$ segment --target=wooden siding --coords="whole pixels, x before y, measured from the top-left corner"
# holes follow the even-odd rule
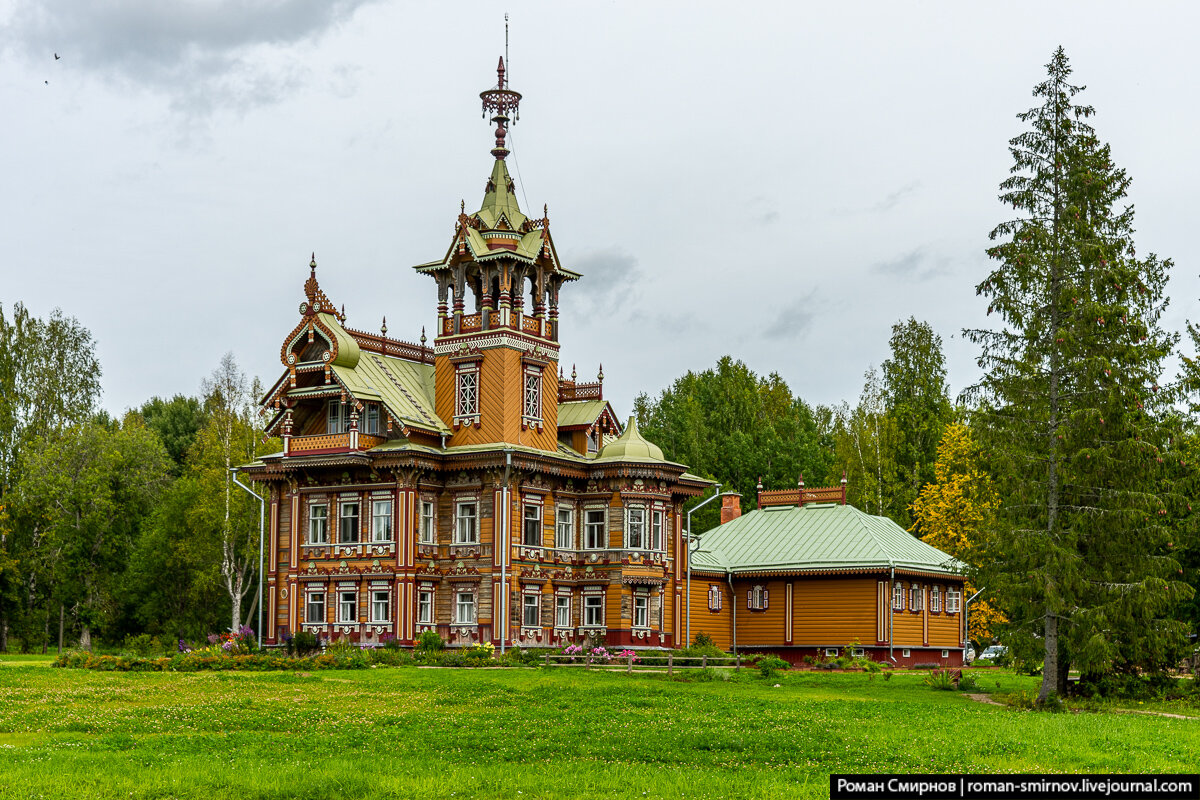
[[[709,636],[717,647],[727,651],[732,647],[732,606],[734,599],[724,576],[700,576],[693,574],[691,582],[690,602],[691,614],[691,633],[693,640],[698,633],[703,633]],[[708,593],[712,585],[720,586],[722,601],[720,611],[714,612],[709,609]],[[681,631],[679,646],[686,646],[692,643],[682,641],[687,631]],[[682,623],[686,625],[686,618]]]
[[[876,577],[870,576],[847,578],[799,578],[794,581],[794,597],[793,608],[794,634],[793,645],[843,646],[856,639],[861,643],[872,644],[876,641],[878,588]]]
[[[449,446],[456,446],[506,442],[529,446],[552,452],[557,450],[557,413],[558,379],[556,363],[552,362],[542,372],[542,431],[532,427],[522,430],[524,375],[521,352],[507,347],[484,350],[480,362],[479,403],[480,427],[463,426],[449,437]],[[453,424],[455,405],[455,365],[448,356],[439,356],[435,363],[435,408],[439,417],[449,425]]]
[[[785,582],[781,580],[760,580],[735,578],[733,602],[737,602],[737,640],[739,646],[764,645],[777,645],[783,643],[785,632],[786,614],[785,610],[786,600]],[[748,595],[757,584],[763,586],[767,591],[767,608],[763,610],[752,610],[748,608]]]

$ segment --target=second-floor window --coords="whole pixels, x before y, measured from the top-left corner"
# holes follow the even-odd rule
[[[328,544],[328,532],[327,521],[328,507],[324,504],[314,504],[309,506],[309,531],[308,544]]]
[[[626,510],[627,528],[627,547],[631,549],[641,549],[646,546],[645,533],[645,510],[642,508],[630,508]]]
[[[339,544],[358,544],[360,540],[359,533],[359,504],[355,502],[346,502],[340,504],[338,535]]]
[[[541,421],[541,406],[542,376],[540,372],[526,371],[524,377],[524,392],[523,415],[526,419]]]
[[[657,551],[664,551],[664,512],[661,510],[652,510],[651,515],[650,540],[650,549]]]
[[[556,511],[556,524],[555,547],[561,549],[570,549],[574,547],[573,509],[568,508],[558,508]]]
[[[436,543],[435,516],[434,503],[430,501],[421,501],[420,506],[419,543],[430,544]]]
[[[589,549],[600,549],[607,546],[605,526],[606,522],[604,509],[585,510],[585,547]]]
[[[542,507],[534,505],[526,505],[524,509],[523,528],[523,536],[522,541],[525,546],[538,547],[542,546],[541,515]]]
[[[327,434],[343,433],[349,430],[349,423],[350,419],[349,410],[349,405],[341,402],[339,399],[329,400],[327,406]]]
[[[455,544],[473,544],[478,542],[477,525],[477,504],[473,502],[462,502],[457,505]]]
[[[372,504],[372,527],[371,534],[373,542],[392,542],[392,500],[374,500]]]

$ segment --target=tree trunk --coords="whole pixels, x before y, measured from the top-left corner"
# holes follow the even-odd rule
[[[0,653],[8,653],[8,619],[6,614],[4,617],[0,618]]]
[[[1050,694],[1058,691],[1058,618],[1052,611],[1048,611],[1045,618],[1045,653],[1043,677],[1037,700],[1039,705],[1045,703]]]
[[[92,649],[91,633],[90,626],[85,624],[81,627],[80,636],[80,648],[90,653]]]
[[[58,636],[58,654],[61,655],[63,648],[64,633],[65,611],[64,605],[60,603],[60,614]]]

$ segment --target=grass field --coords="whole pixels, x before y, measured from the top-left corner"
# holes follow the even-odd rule
[[[1111,713],[1053,714],[1023,712],[974,702],[955,692],[936,692],[922,685],[920,674],[898,674],[888,681],[859,674],[793,673],[766,680],[748,671],[735,681],[681,683],[643,675],[586,673],[579,669],[519,670],[383,669],[294,673],[111,673],[48,668],[41,656],[0,657],[0,798],[155,798],[612,797],[825,797],[830,772],[1194,772],[1200,750],[1200,720]],[[1033,690],[1035,680],[990,672],[980,683],[994,691]]]

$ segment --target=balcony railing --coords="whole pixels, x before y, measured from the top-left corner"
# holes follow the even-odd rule
[[[288,450],[289,454],[294,455],[302,453],[347,451],[351,450],[351,432],[291,437]],[[366,450],[379,445],[386,441],[386,437],[357,433],[358,443],[356,450]]]

